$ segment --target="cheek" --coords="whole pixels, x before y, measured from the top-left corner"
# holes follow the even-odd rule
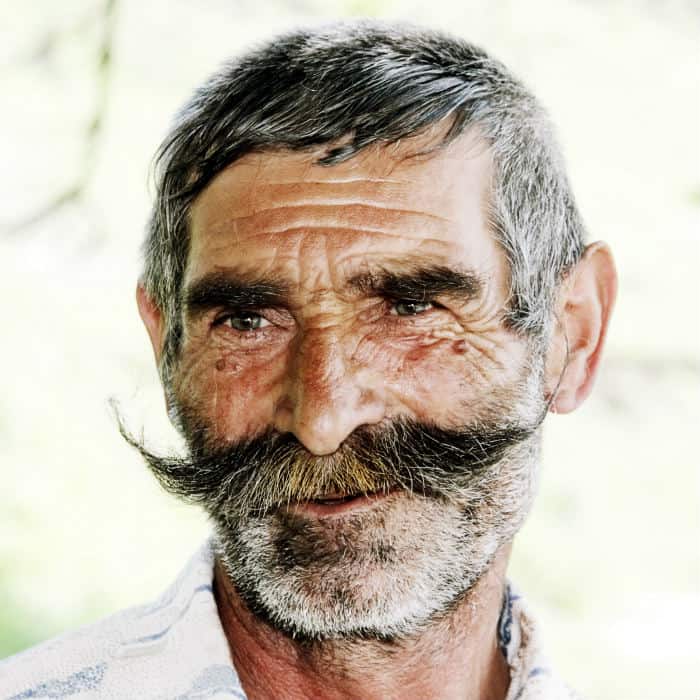
[[[459,334],[449,333],[441,338],[439,332],[425,332],[389,342],[382,336],[365,336],[359,343],[344,339],[354,350],[348,367],[377,385],[387,400],[386,416],[409,415],[416,418],[446,424],[468,420],[493,403],[494,398],[518,378],[521,349],[499,333]],[[189,408],[204,425],[208,426],[214,439],[231,441],[259,433],[270,428],[285,385],[289,384],[289,347],[282,342],[272,351],[232,349],[222,344],[198,345],[191,343],[184,347],[176,382],[176,393],[182,405]],[[344,381],[354,381],[346,376]]]
[[[468,420],[492,403],[494,398],[519,379],[522,364],[520,347],[512,347],[508,339],[490,335],[464,335],[460,337],[438,338],[428,335],[413,340],[410,346],[374,344],[373,353],[378,380],[384,382],[384,388],[392,404],[388,413],[408,413],[419,419],[448,423]]]
[[[236,352],[220,347],[210,347],[198,352],[190,349],[189,354],[183,347],[183,357],[187,356],[187,360],[181,361],[176,382],[176,393],[181,404],[189,408],[203,424],[209,427],[213,439],[231,441],[256,434],[268,428],[279,386],[283,380],[285,363],[282,352],[276,356],[266,356],[263,361],[253,353]]]

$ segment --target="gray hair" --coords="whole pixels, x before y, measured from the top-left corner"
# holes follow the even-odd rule
[[[416,133],[443,119],[452,119],[441,146],[475,125],[490,146],[494,163],[489,222],[509,261],[511,273],[507,321],[514,330],[537,338],[547,333],[555,295],[562,278],[584,251],[584,227],[573,198],[558,147],[545,111],[524,86],[500,63],[480,49],[460,39],[432,31],[411,27],[360,22],[288,33],[224,65],[199,88],[183,108],[156,155],[156,196],[144,246],[143,285],[166,319],[166,336],[160,375],[167,382],[176,361],[182,333],[182,283],[189,251],[189,212],[194,199],[220,171],[248,152],[277,149],[306,149],[330,144],[319,163],[330,166],[348,159],[370,144],[391,143]]]

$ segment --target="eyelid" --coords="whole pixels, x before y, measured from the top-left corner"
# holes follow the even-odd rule
[[[390,314],[393,316],[404,318],[415,318],[426,315],[430,311],[433,309],[444,308],[431,299],[419,300],[408,298],[400,298],[389,300]],[[396,308],[400,303],[404,303],[420,305],[426,305],[426,308],[415,314],[399,314]]]
[[[222,312],[215,317],[212,323],[214,326],[219,325],[225,322],[229,319],[233,317],[255,316],[259,317],[269,324],[271,322],[260,310],[252,309],[240,308],[238,309],[227,309],[226,311]]]
[[[442,306],[436,299],[428,297],[418,298],[420,297],[403,296],[399,297],[387,297],[387,302],[392,306],[401,302],[419,304],[429,304],[437,308],[441,308]]]

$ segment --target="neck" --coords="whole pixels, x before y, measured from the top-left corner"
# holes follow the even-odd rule
[[[395,641],[334,639],[310,644],[300,644],[254,616],[240,598],[221,565],[217,563],[215,574],[215,592],[221,621],[230,646],[232,659],[249,700],[270,700],[278,698],[332,700],[343,698],[390,699],[432,698],[443,700],[504,700],[509,684],[508,666],[498,646],[497,625],[502,604],[505,572],[509,551],[508,546],[499,552],[488,571],[448,615],[434,623],[417,637]]]

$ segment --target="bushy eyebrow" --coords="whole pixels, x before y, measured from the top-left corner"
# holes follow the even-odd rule
[[[472,271],[436,265],[417,266],[406,270],[381,269],[361,273],[350,278],[349,285],[360,293],[398,299],[406,299],[424,301],[437,297],[448,297],[460,302],[470,301],[480,296],[484,286],[481,277]]]
[[[184,293],[184,305],[186,314],[191,317],[196,317],[216,308],[259,308],[281,305],[287,302],[289,294],[288,285],[278,280],[220,271],[207,274],[192,283]]]
[[[348,288],[364,296],[379,296],[388,298],[424,301],[438,297],[449,298],[462,303],[478,298],[483,290],[483,283],[479,275],[471,271],[436,265],[414,266],[404,270],[381,268],[352,275],[346,282]],[[260,277],[235,271],[216,271],[205,275],[192,283],[184,292],[184,309],[188,317],[196,318],[213,309],[222,308],[261,308],[290,305],[290,285],[277,278]]]

